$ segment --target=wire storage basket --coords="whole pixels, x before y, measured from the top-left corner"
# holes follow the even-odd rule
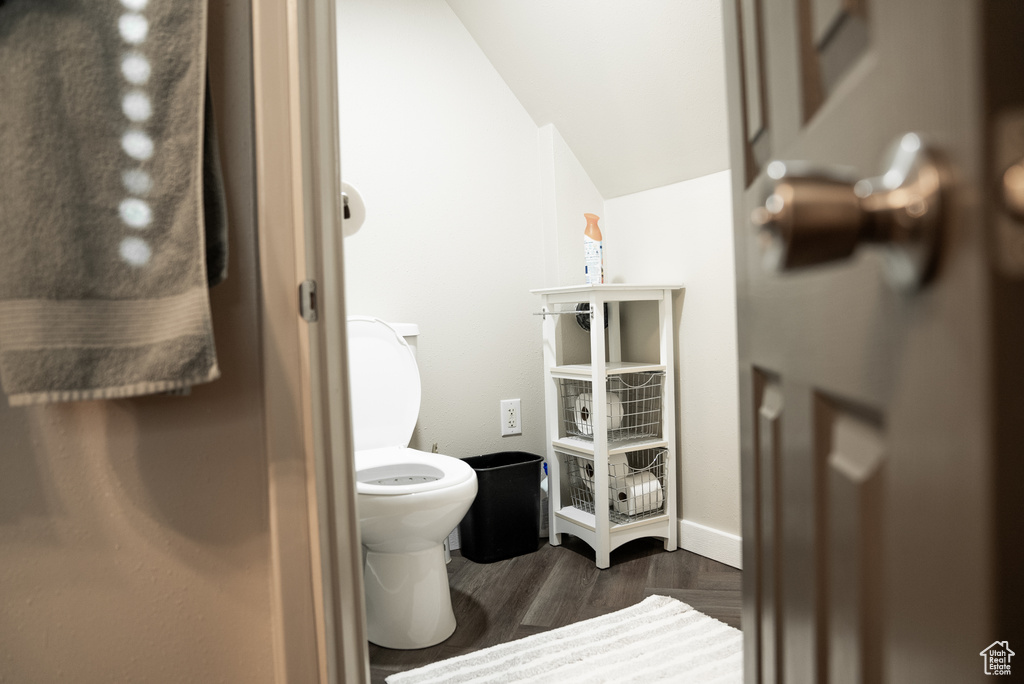
[[[665,468],[667,449],[657,448],[611,455],[608,462],[609,480],[607,501],[610,521],[614,524],[623,524],[661,515],[665,510]],[[595,500],[602,499],[595,494],[594,457],[558,452],[566,467],[571,502],[576,509],[595,514]]]
[[[656,438],[661,436],[662,398],[662,386],[665,372],[652,371],[611,375],[607,381],[607,400],[606,413],[608,430],[607,441],[612,442],[642,438]],[[564,431],[566,436],[594,441],[594,405],[591,381],[565,378],[559,379]]]

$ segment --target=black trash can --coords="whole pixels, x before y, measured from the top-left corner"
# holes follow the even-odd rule
[[[470,457],[464,459],[476,472],[478,483],[478,494],[459,526],[461,554],[476,563],[488,563],[511,558],[536,551],[539,546],[540,520],[541,469],[543,460],[541,456],[525,452],[509,451]]]

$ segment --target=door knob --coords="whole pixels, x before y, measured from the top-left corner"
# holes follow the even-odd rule
[[[884,255],[885,273],[890,283],[900,289],[915,289],[928,281],[936,266],[942,228],[947,212],[950,177],[941,155],[928,147],[917,134],[907,133],[894,144],[885,172],[880,176],[858,180],[845,170],[815,168],[805,163],[773,161],[766,168],[772,187],[765,204],[754,211],[752,221],[758,228],[762,244],[763,264],[769,270],[783,272],[849,258],[863,244],[881,245]]]
[[[1012,218],[1019,222],[1024,222],[1024,160],[1009,167],[1003,175],[1003,198],[1005,208]]]

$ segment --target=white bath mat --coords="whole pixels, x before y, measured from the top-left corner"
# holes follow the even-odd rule
[[[741,631],[712,618],[675,599],[654,595],[635,605],[616,612],[386,677],[387,684],[450,684],[460,682],[556,682],[560,684],[610,682],[650,682],[659,681],[712,683],[743,682],[743,651]]]

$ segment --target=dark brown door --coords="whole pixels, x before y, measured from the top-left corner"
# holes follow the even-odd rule
[[[1012,0],[726,0],[724,7],[730,104],[739,330],[744,522],[744,615],[746,682],[966,682],[986,679],[984,649],[997,640],[1024,654],[1022,578],[1024,451],[1024,330],[1024,228],[1007,208],[1016,188],[1006,169],[1024,157],[1024,3]],[[1024,677],[1024,655],[1010,666]]]

